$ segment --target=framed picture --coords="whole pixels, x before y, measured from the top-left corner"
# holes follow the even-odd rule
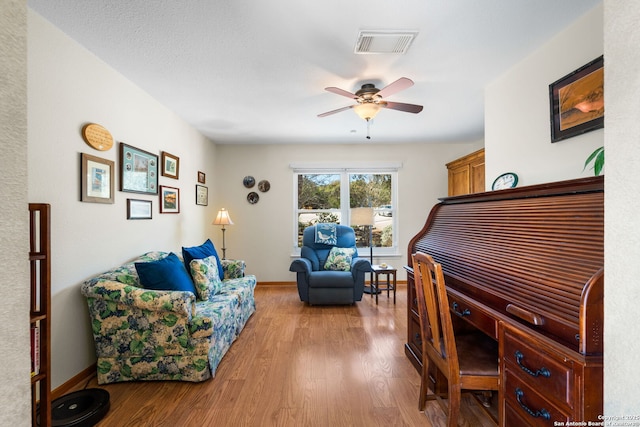
[[[197,181],[201,184],[205,184],[206,178],[206,176],[204,172],[198,171]]]
[[[556,81],[549,86],[551,117],[551,136],[552,142],[556,142],[597,129],[604,127],[604,64],[603,55]]]
[[[208,206],[208,187],[200,185],[196,185],[196,205]]]
[[[162,176],[171,177],[169,178],[179,179],[179,157],[173,155],[162,150],[161,156],[162,166]]]
[[[127,199],[127,220],[144,219],[152,219],[152,200]]]
[[[174,187],[164,186],[160,186],[160,213],[180,213],[180,204],[179,189]]]
[[[120,150],[119,154],[120,160],[120,191],[149,194],[157,194],[158,190],[158,156],[153,154],[128,145],[124,143],[120,143]]]
[[[115,183],[114,172],[115,162],[87,154],[83,153],[81,155],[81,201],[84,202],[114,204],[114,184]]]

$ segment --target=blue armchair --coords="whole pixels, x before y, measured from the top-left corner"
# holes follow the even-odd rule
[[[371,265],[368,259],[358,257],[354,230],[350,227],[342,225],[335,225],[333,238],[324,241],[322,237],[327,237],[323,232],[323,226],[334,226],[327,224],[319,224],[305,228],[303,238],[300,258],[293,261],[289,271],[297,273],[297,286],[301,301],[314,305],[333,304],[352,304],[362,299],[364,287],[365,274],[371,271]]]

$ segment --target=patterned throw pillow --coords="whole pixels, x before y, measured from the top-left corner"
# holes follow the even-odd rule
[[[337,245],[337,228],[335,223],[317,223],[316,226],[316,230],[315,243],[319,243],[329,245]]]
[[[330,252],[324,266],[324,270],[350,271],[351,261],[357,249],[351,248],[345,248],[333,247]]]
[[[195,259],[190,262],[191,275],[193,279],[198,298],[202,300],[209,300],[210,297],[220,292],[223,284],[219,277],[219,274],[217,264],[217,260],[215,256],[211,256],[201,259]]]
[[[224,280],[224,272],[219,258],[216,250],[213,244],[209,238],[202,245],[193,247],[182,247],[182,252],[185,266],[187,271],[190,271],[190,264],[193,259],[201,259],[205,258],[209,256],[215,256],[217,260],[218,271],[220,280]]]

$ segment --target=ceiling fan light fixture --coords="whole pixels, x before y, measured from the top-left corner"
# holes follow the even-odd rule
[[[368,121],[374,118],[378,113],[382,107],[381,105],[373,102],[369,102],[367,103],[360,103],[353,108],[357,115],[364,120]]]

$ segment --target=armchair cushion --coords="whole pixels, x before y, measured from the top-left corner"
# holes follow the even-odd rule
[[[356,252],[355,248],[342,248],[333,246],[331,249],[324,266],[324,270],[343,271],[351,271],[351,264],[353,256]]]
[[[197,294],[200,300],[209,300],[212,296],[217,294],[221,291],[223,284],[219,277],[219,273],[217,265],[217,260],[215,256],[211,256],[203,259],[195,259],[190,262],[190,269]]]
[[[146,289],[176,291],[188,291],[195,294],[196,290],[193,283],[182,262],[175,253],[171,252],[170,254],[163,258],[156,261],[146,262],[135,262],[135,268],[139,277],[141,285]]]
[[[220,280],[224,280],[224,273],[222,264],[215,248],[213,244],[209,238],[202,245],[193,247],[182,247],[182,253],[183,255],[185,268],[190,272],[190,264],[193,259],[201,259],[206,258],[210,256],[215,256],[217,263],[219,275]]]

